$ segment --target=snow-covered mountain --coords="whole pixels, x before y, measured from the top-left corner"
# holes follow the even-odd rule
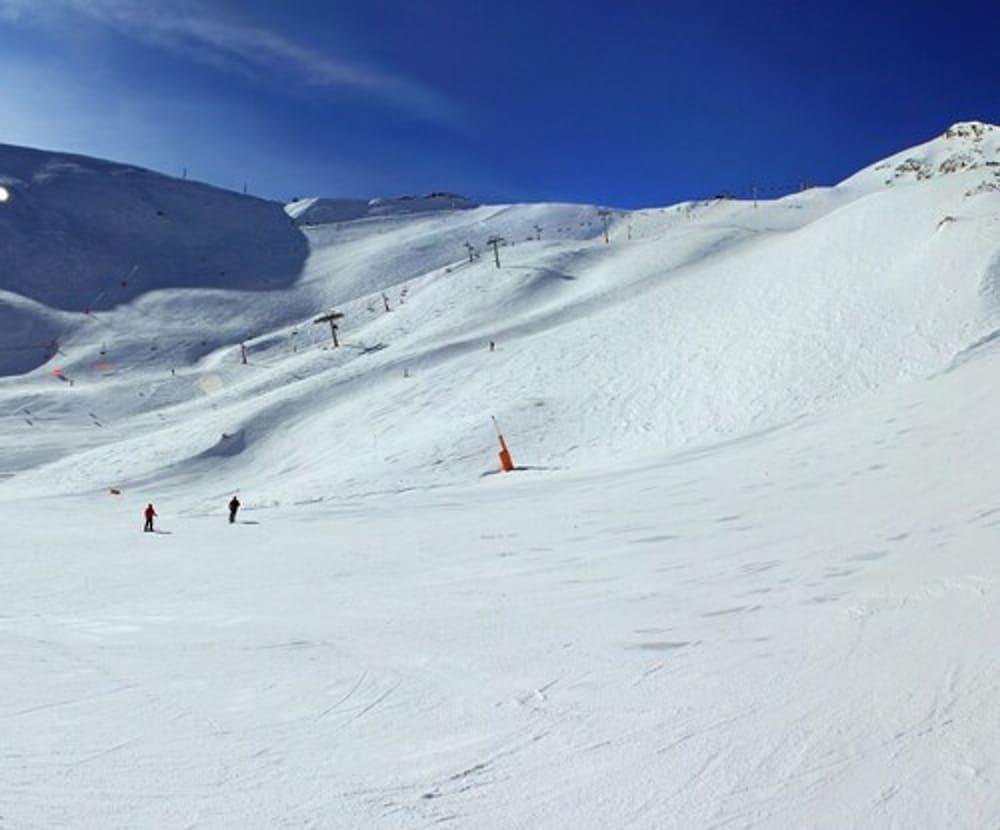
[[[194,470],[223,433],[244,435],[242,450],[213,466],[223,491],[266,472],[277,500],[336,491],[473,480],[489,467],[489,415],[501,419],[525,464],[576,469],[740,435],[863,397],[892,384],[933,376],[1000,329],[996,250],[1000,130],[962,123],[930,142],[860,172],[837,187],[815,189],[757,206],[729,199],[601,216],[598,207],[542,204],[470,207],[411,213],[387,209],[316,226],[318,200],[293,203],[290,214],[311,220],[298,228],[273,204],[117,165],[6,148],[0,152],[0,170],[11,197],[0,210],[0,234],[7,264],[1,278],[5,374],[0,391],[11,414],[29,398],[39,409],[75,402],[110,425],[93,439],[98,447],[67,455],[47,438],[36,456],[19,443],[24,476],[47,475],[73,491]],[[329,331],[310,321],[333,306],[343,313],[340,350],[324,350]],[[336,433],[336,466],[314,449]],[[486,242],[503,237],[498,270]],[[56,367],[75,382],[72,389],[52,379]],[[610,222],[610,245],[603,242],[603,219]],[[240,342],[248,348],[249,366],[241,365]]]
[[[25,824],[65,824],[66,815],[104,826],[202,822],[211,826],[422,826],[450,819],[465,827],[793,827],[990,826],[1000,812],[994,714],[1000,702],[992,456],[1000,408],[1000,127],[967,121],[831,186],[758,203],[721,199],[632,211],[568,204],[478,205],[452,194],[369,200],[306,198],[285,206],[113,163],[0,145],[0,565],[5,573],[0,647],[25,680],[0,700],[6,751],[22,769],[0,792],[0,815]],[[171,535],[147,539],[134,532],[144,503],[154,500]],[[257,528],[209,520],[236,491]],[[496,477],[495,415],[521,471]],[[340,311],[337,349],[320,314]]]
[[[410,195],[388,198],[374,198],[369,200],[351,199],[337,199],[313,197],[298,199],[286,205],[286,211],[298,224],[308,226],[350,221],[368,217],[403,215],[474,208],[476,204],[464,196],[443,192],[414,196]]]

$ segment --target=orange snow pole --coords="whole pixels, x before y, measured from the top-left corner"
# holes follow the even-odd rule
[[[503,472],[513,471],[515,469],[510,452],[506,444],[504,437],[500,431],[495,417],[492,418],[496,429],[501,449],[499,453],[500,467]]]

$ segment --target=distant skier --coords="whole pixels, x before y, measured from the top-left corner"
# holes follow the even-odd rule
[[[491,340],[490,342],[489,340],[489,351],[494,353],[495,349],[495,342]]]
[[[145,519],[144,532],[154,532],[154,526],[153,521],[157,514],[152,504],[150,502],[145,509],[144,514]]]
[[[234,495],[228,505],[229,511],[229,524],[235,523],[237,513],[241,504],[237,497]]]

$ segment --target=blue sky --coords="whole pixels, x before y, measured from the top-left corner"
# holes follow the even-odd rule
[[[662,204],[760,185],[763,192],[785,191],[803,180],[829,184],[886,155],[932,137],[957,120],[1000,121],[1000,14],[996,3],[978,2],[684,2],[478,2],[471,0],[236,2],[209,0],[0,0],[0,142],[61,149],[125,161],[230,187],[280,199],[306,195],[373,196],[448,188],[484,200],[560,200],[595,202],[625,207]]]

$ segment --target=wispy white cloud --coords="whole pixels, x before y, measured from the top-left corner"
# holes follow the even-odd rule
[[[457,118],[457,107],[447,97],[415,81],[366,65],[340,58],[297,41],[281,33],[223,15],[198,0],[170,0],[158,2],[138,0],[0,0],[0,18],[9,22],[64,27],[67,15],[74,15],[112,29],[138,41],[183,54],[191,58],[257,79],[286,78],[308,91],[333,90],[351,90],[371,95],[396,109],[427,120],[446,122]]]
[[[390,186],[385,179],[393,174],[392,165],[380,165],[374,169],[361,161],[340,157],[332,141],[324,143],[320,157],[308,147],[285,153],[285,136],[270,133],[268,119],[240,102],[190,95],[162,95],[156,90],[138,88],[77,66],[50,66],[29,55],[0,52],[0,89],[4,90],[0,112],[0,143],[76,153],[143,166],[177,176],[186,168],[190,177],[238,191],[245,182],[254,194],[280,199],[315,191],[320,175],[333,193],[377,193]]]

